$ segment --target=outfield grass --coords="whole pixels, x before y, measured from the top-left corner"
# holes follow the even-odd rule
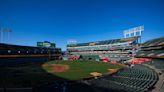
[[[70,80],[78,80],[84,78],[91,77],[90,73],[93,72],[98,72],[103,74],[108,72],[107,68],[108,69],[113,69],[118,68],[116,69],[121,68],[122,68],[122,66],[114,64],[105,63],[101,62],[89,61],[50,61],[44,64],[62,64],[69,65],[69,69],[67,71],[61,72],[49,72],[52,74],[59,77]],[[44,70],[48,72],[49,70],[52,66],[45,66],[47,67],[43,67]]]

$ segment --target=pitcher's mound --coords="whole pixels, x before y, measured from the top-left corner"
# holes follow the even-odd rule
[[[69,66],[64,64],[52,64],[47,66],[50,66],[50,69],[47,71],[52,72],[64,72],[68,70],[69,68]]]

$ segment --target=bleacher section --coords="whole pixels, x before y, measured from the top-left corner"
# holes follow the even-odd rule
[[[153,66],[157,69],[161,69],[163,72],[164,74],[164,61],[161,59],[154,59],[148,62],[144,62],[143,64],[147,64]]]
[[[164,80],[163,82],[164,78],[164,59],[163,61],[164,57],[164,37],[159,37],[161,38],[158,38],[147,41],[141,45],[141,50],[140,50],[137,52],[135,57],[144,57],[153,58],[152,60],[148,62],[144,62],[143,64],[145,64],[154,68],[159,74],[159,81],[157,82],[157,86],[156,86],[157,88],[152,92],[164,92]]]
[[[113,51],[97,51],[93,52],[89,51],[84,51],[86,52],[71,52],[72,55],[81,56],[83,59],[88,60],[99,60],[99,56],[111,57],[109,58],[114,59],[118,61],[123,60],[127,60],[129,58],[128,53],[129,52],[125,52]]]
[[[164,37],[160,37],[162,38],[159,38],[147,41],[146,42],[142,44],[141,49],[136,55],[136,57],[145,57],[160,58],[164,58]]]
[[[0,54],[46,54],[50,52],[48,51],[53,52],[60,53],[60,50],[62,49],[56,48],[50,48],[38,47],[24,46],[12,45],[4,44],[0,44]]]
[[[80,55],[84,57],[86,57],[88,54],[88,58],[92,58],[93,60],[92,56],[94,55],[95,56],[96,54],[98,58],[99,55],[104,56],[110,58],[112,58],[118,60],[127,60],[129,57],[128,53],[132,51],[133,50],[135,50],[135,48],[138,43],[139,36],[134,36],[136,37],[124,38],[120,39],[116,39],[101,41],[90,42],[86,43],[72,44],[68,44],[67,46],[67,50],[69,55]]]
[[[156,69],[156,73],[157,72],[159,76],[159,80],[156,85],[157,89],[156,89],[152,92],[164,92],[164,60],[162,59],[154,59],[152,60],[148,62],[146,62],[142,63],[148,66],[150,66]]]
[[[101,50],[118,50],[127,49],[131,49],[133,48],[131,44],[137,44],[138,42],[138,38],[140,37],[136,36],[138,37],[133,37],[127,38],[117,39],[102,41],[98,41],[85,43],[73,44],[68,44],[67,46],[67,50],[70,51],[86,51]]]
[[[160,38],[153,39],[145,42],[145,43],[142,44],[142,47],[148,47],[153,46],[164,45],[164,37],[160,37]]]
[[[60,48],[56,48],[40,47],[24,46],[16,45],[6,44],[0,43],[0,59],[1,63],[3,60],[4,62],[7,61],[13,61],[17,60],[17,61],[21,60],[19,61],[24,61],[25,59],[30,60],[43,60],[41,59],[46,60],[55,59],[59,59],[59,58],[61,54],[61,50]]]
[[[83,60],[99,60],[99,56],[97,55],[82,55],[81,58]]]
[[[163,58],[164,54],[164,50],[143,50],[145,51],[140,51],[137,53],[138,57],[148,57],[159,58]]]
[[[89,42],[85,43],[73,44],[68,44],[67,47],[73,47],[84,46],[88,46],[101,45],[105,45],[114,44],[118,44],[127,42],[136,41],[138,38],[138,36],[134,37],[127,38],[117,39],[107,40],[101,41]]]
[[[147,91],[152,89],[154,85],[157,81],[158,80],[158,76],[156,72],[155,72],[149,68],[145,66],[141,65],[135,65],[135,66],[128,68],[126,68],[116,73],[111,76],[106,76],[96,79],[88,80],[86,83],[92,87],[95,91],[96,92],[147,92]]]

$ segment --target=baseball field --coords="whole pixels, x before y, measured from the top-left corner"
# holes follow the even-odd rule
[[[115,64],[106,63],[93,61],[50,61],[46,62],[24,62],[17,64],[9,64],[1,66],[0,71],[1,72],[0,77],[0,87],[4,87],[5,86],[10,88],[11,87],[29,87],[43,84],[48,83],[52,83],[56,81],[79,80],[84,78],[93,77],[91,74],[92,73],[102,74],[102,75],[109,72],[110,70],[108,69],[119,69],[123,67],[123,66]]]
[[[43,65],[43,69],[45,69],[45,71],[49,72],[49,73],[62,78],[70,80],[78,80],[84,78],[92,77],[91,73],[95,73],[94,72],[101,74],[105,74],[111,71],[108,69],[119,69],[123,67],[117,64],[106,63],[102,62],[88,61],[51,61],[49,62],[48,62],[44,64]]]

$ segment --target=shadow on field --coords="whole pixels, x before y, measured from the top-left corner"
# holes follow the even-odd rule
[[[1,59],[0,66],[0,88],[4,89],[4,91],[2,92],[7,92],[9,91],[5,91],[9,88],[31,88],[33,89],[29,92],[85,92],[92,92],[90,88],[85,84],[79,83],[75,81],[71,81],[58,77],[47,72],[42,68],[42,64],[46,63],[45,62],[45,61],[34,62],[30,61],[22,62],[2,62],[2,60]],[[11,91],[14,92],[18,92],[16,91]]]

